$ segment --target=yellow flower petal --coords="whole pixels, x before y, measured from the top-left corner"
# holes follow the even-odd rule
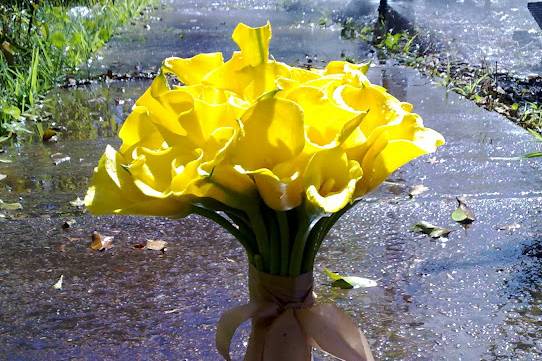
[[[337,74],[360,71],[362,74],[366,74],[369,68],[370,63],[354,64],[344,61],[330,61],[325,68],[325,74]]]
[[[228,103],[216,104],[209,104],[201,100],[195,99],[191,110],[180,115],[178,119],[179,125],[186,130],[186,136],[197,146],[201,147],[211,136],[216,130],[224,127],[238,129],[238,110]]]
[[[125,161],[121,154],[117,152],[111,147],[107,146],[106,150],[94,172],[89,189],[85,198],[85,204],[88,210],[94,214],[133,214],[178,217],[184,217],[189,211],[191,201],[190,197],[161,199],[150,197],[143,194],[135,185],[132,177],[128,171],[123,165]]]
[[[374,189],[381,183],[394,171],[408,162],[422,155],[434,152],[436,148],[444,144],[444,139],[441,134],[431,129],[423,127],[420,123],[419,119],[416,115],[412,114],[399,124],[381,127],[371,135],[367,142],[366,149],[363,155],[362,166],[364,173],[364,177],[358,184],[355,197],[357,198]]]
[[[143,146],[149,148],[159,148],[162,144],[165,141],[151,120],[148,112],[146,108],[142,106],[135,106],[131,113],[126,119],[119,132],[119,136],[123,142],[120,151],[122,153],[129,152],[131,148],[135,145]]]
[[[253,178],[259,193],[264,201],[270,208],[281,211],[286,211],[294,208],[298,206],[302,203],[303,189],[303,180],[301,176],[302,168],[304,168],[304,163],[301,158],[296,162],[287,162],[279,164],[272,170],[264,168],[258,169],[252,171],[246,170],[239,166],[235,168],[238,173],[250,175]]]
[[[183,83],[187,85],[192,85],[200,83],[209,72],[221,66],[224,62],[222,53],[218,52],[214,53],[207,53],[199,54],[191,58],[183,58],[171,57],[164,60],[163,69],[167,72],[171,72]]]
[[[291,91],[287,94],[287,98],[293,101],[301,107],[303,111],[307,137],[309,141],[317,146],[326,147],[334,147],[344,141],[360,124],[365,114],[350,108],[343,107],[336,103],[333,99],[328,97],[323,91],[314,87],[302,86]]]
[[[185,152],[176,155],[175,148],[170,148],[155,150],[141,147],[134,149],[133,154],[134,161],[125,167],[132,176],[136,185],[144,194],[159,198],[164,198],[168,196],[169,191],[172,178],[172,165],[175,160],[179,161],[178,157],[193,159],[195,155]]]
[[[199,198],[212,198],[228,206],[241,210],[253,210],[254,206],[258,204],[259,200],[254,182],[248,176],[238,172],[228,164],[220,164],[215,166],[211,174],[201,178],[191,184],[188,191]]]
[[[326,213],[332,213],[338,211],[352,201],[352,197],[356,188],[356,184],[362,176],[362,170],[358,162],[348,160],[346,153],[340,148],[321,150],[313,156],[308,165],[304,177],[307,201],[309,205]]]
[[[269,57],[269,43],[272,35],[270,23],[268,21],[265,26],[254,28],[241,23],[239,23],[233,32],[232,38],[238,45],[241,50],[243,60],[246,65],[255,66],[267,62]]]
[[[259,64],[255,66],[246,66],[240,53],[234,53],[233,57],[221,67],[218,68],[208,74],[203,81],[205,84],[234,92],[240,97],[251,102],[267,92],[278,89],[277,79],[280,77],[290,77],[290,67],[282,63],[272,61]]]
[[[302,151],[305,143],[304,136],[303,113],[299,106],[288,100],[273,98],[268,98],[258,102],[245,113],[241,119],[244,133],[232,150],[231,160],[234,165],[239,165],[248,170],[254,170],[262,168],[272,169],[275,165],[294,158]]]
[[[173,142],[177,136],[187,134],[186,130],[180,125],[178,118],[180,114],[190,111],[193,107],[193,97],[187,92],[180,89],[170,90],[167,86],[164,75],[159,75],[153,82],[151,86],[136,102],[136,106],[142,106],[146,108],[149,114],[149,119],[151,120],[167,142]]]

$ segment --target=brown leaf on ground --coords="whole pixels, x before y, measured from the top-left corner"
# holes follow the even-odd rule
[[[63,280],[64,276],[62,275],[61,275],[57,282],[52,286],[53,288],[58,290],[62,290],[63,284]]]
[[[69,202],[71,206],[79,208],[83,207],[85,205],[84,200],[83,200],[78,197],[74,200]]]
[[[428,235],[433,238],[447,237],[451,232],[452,231],[443,227],[437,226],[425,221],[420,221],[412,227],[412,231],[422,233]]]
[[[166,241],[158,240],[147,240],[147,242],[145,248],[146,249],[158,251],[166,251],[167,242]]]
[[[76,223],[75,219],[70,219],[63,222],[62,227],[64,229],[68,229],[72,227],[72,226],[76,224]]]
[[[453,220],[459,223],[464,224],[468,224],[472,223],[476,219],[473,211],[466,205],[465,201],[461,197],[457,197],[456,199],[458,203],[458,205],[457,209],[453,212],[451,216]]]
[[[90,245],[90,249],[97,251],[103,251],[109,249],[113,247],[113,237],[111,236],[105,236],[96,231],[95,230],[92,234],[92,241]]]
[[[521,228],[521,225],[517,223],[510,223],[512,224],[507,224],[498,226],[497,229],[497,230],[504,231],[513,231],[517,230]]]
[[[65,155],[61,153],[55,153],[50,156],[52,160],[54,165],[58,165],[65,162],[70,161],[70,156]]]
[[[409,195],[411,198],[419,195],[429,190],[429,188],[422,184],[418,184],[411,187],[409,191]]]
[[[23,208],[21,204],[17,202],[15,203],[7,203],[3,202],[0,198],[0,210],[19,210]]]

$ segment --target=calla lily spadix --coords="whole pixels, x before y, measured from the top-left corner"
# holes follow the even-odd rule
[[[392,172],[413,159],[436,150],[445,141],[440,134],[424,126],[420,116],[412,112],[412,105],[398,100],[380,86],[371,84],[366,75],[368,64],[353,64],[343,61],[332,61],[323,69],[301,69],[276,61],[270,56],[271,24],[255,28],[240,23],[231,36],[240,48],[226,61],[220,52],[200,54],[190,58],[166,58],[160,73],[140,98],[119,133],[122,143],[119,150],[107,147],[95,171],[84,203],[93,214],[128,214],[164,216],[178,218],[194,213],[215,221],[239,240],[247,252],[249,262],[255,271],[282,277],[296,277],[312,271],[315,256],[325,236],[341,214],[384,181]]]

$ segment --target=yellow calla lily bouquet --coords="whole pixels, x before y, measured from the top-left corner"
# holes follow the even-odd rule
[[[310,360],[311,346],[317,346],[345,360],[372,359],[366,341],[353,323],[337,309],[315,306],[312,290],[312,271],[315,257],[322,241],[338,218],[362,197],[385,180],[390,173],[416,157],[432,152],[445,141],[440,134],[423,126],[421,117],[411,112],[412,105],[397,100],[382,87],[370,83],[366,76],[367,64],[357,65],[342,61],[332,61],[323,69],[308,70],[289,66],[270,58],[268,47],[271,37],[270,23],[255,29],[240,23],[231,36],[241,49],[225,62],[222,53],[199,54],[191,58],[168,58],[164,62],[160,73],[140,98],[119,133],[123,143],[118,151],[108,146],[98,164],[85,200],[87,208],[95,214],[130,214],[181,217],[194,213],[213,220],[238,239],[247,252],[250,269],[251,303],[227,312],[218,324],[217,347],[223,356],[229,360],[229,342],[238,325],[249,318],[253,320],[253,329],[245,360]]]

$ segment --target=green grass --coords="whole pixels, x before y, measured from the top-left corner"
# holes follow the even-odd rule
[[[29,121],[36,119],[45,93],[63,79],[66,73],[77,73],[80,66],[86,62],[94,52],[104,45],[117,29],[131,19],[139,15],[144,8],[157,0],[44,0],[36,2],[12,0],[0,5],[0,141],[29,131]],[[80,11],[88,13],[82,17],[74,15],[75,10],[70,10],[70,6],[80,6]]]

